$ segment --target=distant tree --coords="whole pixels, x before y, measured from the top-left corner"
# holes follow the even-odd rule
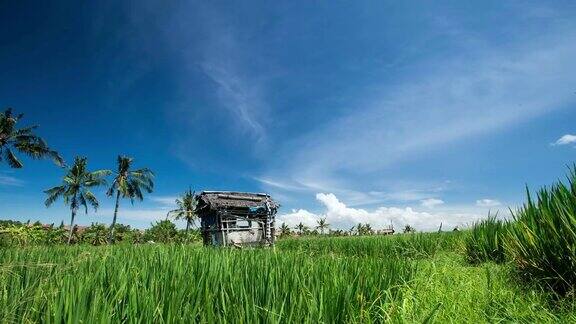
[[[290,227],[284,223],[283,222],[280,228],[280,236],[283,237],[290,236],[291,232]]]
[[[101,245],[106,244],[108,231],[105,225],[100,223],[93,223],[90,227],[86,228],[82,235],[82,241],[89,244],[97,246],[97,245]]]
[[[178,233],[177,228],[176,230],[176,225],[169,220],[161,220],[152,225],[152,227],[146,230],[144,236],[144,240],[165,243],[169,243],[174,241]]]
[[[63,197],[65,204],[70,206],[71,212],[71,217],[68,241],[69,245],[72,238],[74,227],[74,220],[79,208],[83,206],[87,215],[88,211],[88,205],[91,205],[96,211],[99,205],[97,198],[89,189],[106,184],[105,176],[109,175],[111,171],[105,170],[100,170],[92,172],[87,170],[87,159],[83,157],[76,157],[72,166],[67,171],[64,177],[61,185],[52,188],[44,191],[48,196],[45,202],[46,207],[51,206],[58,198]]]
[[[133,158],[122,156],[118,156],[117,161],[117,170],[114,174],[114,179],[106,194],[111,197],[116,194],[115,208],[112,223],[110,227],[108,242],[109,244],[113,243],[114,239],[115,224],[116,224],[120,198],[129,198],[133,205],[135,199],[142,201],[143,199],[143,190],[149,193],[153,192],[153,172],[147,168],[132,170],[131,169]]]
[[[358,223],[356,227],[355,231],[357,235],[364,235],[364,227],[362,223]]]
[[[195,223],[197,216],[195,212],[196,205],[195,194],[190,188],[180,198],[176,199],[177,208],[169,212],[174,213],[175,219],[182,219],[186,220],[186,226],[185,235],[188,236],[190,226]]]
[[[414,233],[416,230],[411,226],[407,224],[407,226],[406,224],[403,230],[403,233]]]
[[[308,231],[309,228],[301,222],[296,226],[297,231],[298,229],[298,234],[301,235],[307,231]]]
[[[316,228],[321,231],[319,232],[322,234],[324,234],[324,231],[329,228],[330,224],[327,223],[326,218],[325,216],[324,218],[320,218],[317,222],[318,226],[317,224]]]
[[[368,223],[367,222],[364,226],[364,235],[373,235],[374,233],[374,232],[370,224]]]
[[[33,159],[50,158],[59,166],[64,166],[64,161],[60,155],[55,151],[48,147],[47,143],[40,137],[33,133],[39,126],[30,126],[22,128],[17,128],[17,124],[23,118],[23,113],[16,116],[12,115],[12,109],[8,108],[4,112],[0,112],[0,162],[6,161],[11,168],[22,168],[23,164],[15,154],[15,151],[26,155]]]

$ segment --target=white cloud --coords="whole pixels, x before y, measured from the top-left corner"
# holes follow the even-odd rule
[[[173,196],[150,196],[149,198],[150,200],[165,206],[175,206],[175,200],[179,197]]]
[[[574,143],[576,143],[576,135],[567,134],[565,135],[564,135],[555,142],[554,141],[553,145],[566,145]]]
[[[445,203],[443,200],[432,198],[427,199],[421,200],[421,205],[424,207],[430,208],[434,208],[436,206],[441,205]]]
[[[24,185],[24,181],[21,180],[17,178],[4,174],[0,174],[0,185],[7,186],[16,186],[20,187]]]
[[[481,199],[476,201],[476,205],[482,207],[493,207],[500,206],[502,205],[500,201],[492,199]]]
[[[444,228],[452,228],[456,226],[464,226],[482,217],[480,214],[472,213],[446,212],[438,212],[434,213],[417,211],[410,207],[403,208],[391,207],[379,207],[371,211],[363,209],[349,207],[338,199],[334,194],[330,193],[326,194],[322,193],[317,193],[316,198],[325,208],[325,212],[317,214],[301,209],[292,211],[291,213],[278,216],[278,223],[284,222],[288,225],[293,227],[300,222],[308,226],[314,226],[317,220],[325,217],[332,228],[347,229],[359,223],[369,223],[376,229],[387,227],[392,223],[397,230],[408,224],[420,230],[427,231],[437,230],[441,223]]]

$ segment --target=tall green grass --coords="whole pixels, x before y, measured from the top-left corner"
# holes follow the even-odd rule
[[[488,261],[492,261],[498,263],[502,263],[506,260],[505,241],[508,235],[509,222],[503,220],[497,219],[497,217],[489,214],[488,218],[475,223],[469,233],[465,240],[466,254],[467,261],[473,264],[477,264]]]
[[[381,322],[387,319],[388,309],[393,301],[400,297],[402,286],[414,276],[415,265],[398,259],[372,258],[346,258],[323,255],[312,257],[301,252],[262,250],[226,250],[180,246],[159,245],[155,246],[70,247],[42,247],[0,250],[0,317],[5,322],[40,322],[51,323],[74,322],[96,323],[109,322],[152,322],[156,323],[179,322],[242,322],[247,323],[270,322]]]
[[[538,191],[535,201],[527,189],[527,202],[514,214],[515,223],[510,232],[509,249],[519,273],[524,279],[540,283],[560,295],[573,294],[576,283],[576,169],[572,168],[569,173],[567,184],[559,182],[549,188],[545,187]]]
[[[389,236],[361,236],[339,237],[306,237],[280,240],[277,244],[278,249],[284,251],[298,251],[309,254],[316,255],[325,255],[327,254],[351,257],[400,258],[422,258],[434,256],[439,251],[447,250],[452,251],[461,249],[462,240],[461,238],[463,234],[458,232],[447,232],[443,233],[425,233],[405,234]]]

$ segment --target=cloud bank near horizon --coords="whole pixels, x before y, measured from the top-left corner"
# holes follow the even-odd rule
[[[304,209],[292,210],[291,213],[279,215],[277,218],[277,224],[286,223],[289,227],[294,227],[301,222],[305,225],[314,228],[320,218],[325,218],[332,228],[341,229],[348,229],[359,223],[370,223],[374,229],[379,229],[387,227],[391,224],[398,230],[406,225],[410,225],[420,231],[433,231],[438,229],[441,224],[444,229],[452,229],[455,227],[465,227],[477,220],[485,217],[485,214],[478,211],[474,212],[469,212],[438,211],[432,212],[415,210],[411,207],[400,208],[398,207],[384,207],[382,206],[370,211],[362,208],[353,208],[348,206],[331,193],[317,193],[316,198],[325,209],[323,213],[314,213]]]

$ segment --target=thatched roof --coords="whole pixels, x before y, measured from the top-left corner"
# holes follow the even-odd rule
[[[198,202],[197,206],[197,210],[201,210],[207,208],[213,209],[247,207],[255,207],[266,206],[266,203],[272,209],[276,210],[279,206],[268,194],[260,193],[234,192],[220,191],[205,191],[196,196]]]

